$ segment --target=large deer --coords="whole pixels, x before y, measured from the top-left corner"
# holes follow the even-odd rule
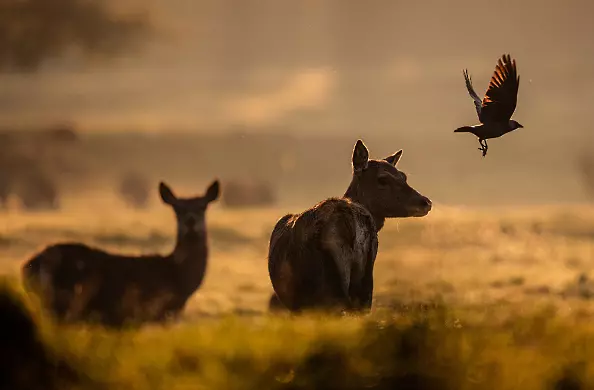
[[[270,310],[285,308],[293,312],[300,312],[305,309],[368,311],[371,307],[373,291],[373,270],[378,247],[378,232],[383,226],[386,218],[422,217],[428,214],[432,206],[431,201],[408,185],[406,175],[395,167],[402,156],[402,150],[382,160],[369,160],[369,153],[362,141],[358,140],[354,148],[352,159],[353,172],[351,183],[342,198],[330,198],[299,214],[287,214],[276,223],[270,238],[268,262],[269,273],[275,293],[270,300]]]
[[[214,181],[208,188],[204,196],[189,198],[178,198],[166,184],[161,181],[159,188],[162,201],[173,208],[177,221],[177,239],[173,252],[168,255],[127,256],[109,253],[80,243],[64,243],[51,245],[25,263],[22,268],[22,274],[25,285],[38,294],[42,302],[59,321],[96,321],[110,327],[121,327],[127,323],[134,324],[162,321],[180,314],[190,296],[201,286],[206,270],[208,253],[205,214],[208,205],[219,196],[219,181]]]

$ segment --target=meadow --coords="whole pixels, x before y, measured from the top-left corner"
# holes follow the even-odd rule
[[[30,312],[39,332],[39,347],[25,347],[16,341],[26,333],[18,322],[5,321],[4,342],[15,347],[4,351],[3,364],[9,364],[8,353],[30,356],[23,375],[14,370],[12,388],[43,388],[118,389],[473,389],[585,389],[594,387],[594,304],[594,280],[589,280],[594,251],[594,207],[586,205],[486,209],[436,206],[426,218],[389,220],[380,234],[380,245],[375,270],[374,306],[371,315],[360,317],[293,316],[268,313],[267,304],[272,291],[267,271],[268,238],[276,220],[287,212],[299,211],[300,207],[286,207],[234,210],[214,206],[207,214],[211,252],[205,282],[190,301],[180,322],[119,332],[84,326],[56,326],[35,301],[23,295],[18,274],[21,263],[50,242],[76,240],[114,251],[137,254],[172,250],[175,218],[168,208],[156,203],[147,211],[130,211],[108,197],[101,197],[91,214],[84,201],[75,202],[58,214],[5,212],[0,227],[0,269],[12,296]],[[44,354],[27,355],[27,348],[43,348]],[[34,379],[47,375],[42,387]]]

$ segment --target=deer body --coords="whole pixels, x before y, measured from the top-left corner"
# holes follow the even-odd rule
[[[117,255],[79,243],[63,243],[50,245],[23,265],[22,274],[26,285],[36,290],[45,306],[61,321],[85,321],[96,320],[105,325],[119,327],[128,322],[144,322],[161,321],[180,314],[189,298],[201,285],[206,271],[208,254],[205,212],[207,204],[218,197],[218,182],[215,181],[208,189],[206,196],[186,199],[177,198],[165,184],[161,183],[160,190],[163,201],[174,208],[178,224],[178,231],[175,248],[171,254],[166,256],[158,255],[132,256]]]
[[[371,308],[373,292],[373,270],[378,248],[378,232],[383,226],[386,217],[418,217],[426,215],[431,210],[431,201],[406,184],[406,176],[395,168],[402,151],[381,160],[369,160],[367,149],[359,139],[355,146],[353,157],[353,179],[343,198],[330,198],[299,214],[287,214],[278,221],[271,235],[268,261],[270,278],[275,292],[270,301],[270,309],[286,308],[293,312],[299,312],[305,309],[367,310]]]
[[[300,214],[288,214],[277,222],[271,237],[269,252],[269,270],[274,289],[281,302],[291,310],[296,311],[310,307],[331,308],[337,306],[352,308],[357,305],[370,306],[372,293],[372,277],[375,258],[377,251],[377,231],[373,219],[367,210],[348,199],[331,198]]]

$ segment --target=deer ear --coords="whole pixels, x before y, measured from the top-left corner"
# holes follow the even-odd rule
[[[211,202],[217,199],[219,195],[220,189],[220,184],[218,180],[214,180],[208,188],[205,195],[205,199],[209,202]]]
[[[368,165],[369,155],[368,150],[361,140],[359,139],[356,143],[354,147],[353,153],[352,160],[353,169],[355,173],[359,173],[366,169]]]
[[[176,202],[177,198],[173,192],[164,182],[160,182],[159,187],[159,191],[162,201],[166,204],[172,205],[172,204]]]
[[[391,164],[391,165],[396,166],[402,155],[403,151],[404,150],[400,150],[394,154],[390,156],[385,158],[384,160]]]

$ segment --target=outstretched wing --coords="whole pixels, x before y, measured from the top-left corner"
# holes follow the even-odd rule
[[[480,119],[481,115],[481,108],[482,104],[481,100],[475,91],[472,85],[472,81],[470,76],[469,75],[467,70],[465,69],[463,72],[467,89],[469,94],[473,100],[479,119]]]
[[[516,108],[519,85],[519,76],[517,75],[516,62],[510,58],[510,55],[504,55],[499,59],[482,103],[482,107],[480,117],[481,122],[485,123],[490,122],[505,122],[509,121]]]

